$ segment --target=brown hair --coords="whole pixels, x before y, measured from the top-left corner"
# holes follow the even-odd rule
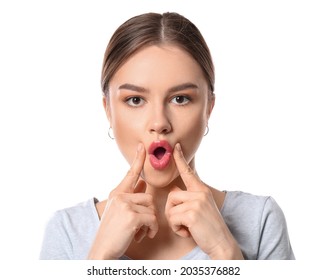
[[[161,14],[153,13],[148,13],[136,16],[128,20],[117,29],[111,38],[105,52],[102,69],[101,85],[104,96],[108,96],[109,84],[110,80],[126,60],[137,51],[144,47],[152,45],[159,45],[164,43],[168,43],[176,45],[184,50],[194,58],[200,66],[209,85],[212,95],[214,91],[214,84],[215,80],[214,67],[209,49],[203,37],[198,29],[194,24],[184,17],[176,13],[165,13]]]

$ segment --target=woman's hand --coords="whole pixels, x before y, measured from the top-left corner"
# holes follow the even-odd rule
[[[174,151],[173,156],[181,177],[187,189],[186,191],[182,191],[179,187],[175,187],[169,194],[166,206],[166,216],[173,231],[181,237],[192,237],[200,248],[213,259],[243,259],[241,251],[235,240],[230,232],[221,215],[216,204],[210,189],[201,181],[187,163],[183,155],[180,144],[176,144]]]
[[[134,161],[130,169],[125,177],[119,185],[111,192],[101,219],[100,225],[96,237],[89,253],[89,259],[117,259],[125,253],[133,239],[139,243],[145,236],[153,239],[158,230],[158,226],[152,196],[149,194],[144,193],[146,189],[146,183],[138,178],[143,168],[146,155],[143,145],[139,144],[137,149],[137,153]]]

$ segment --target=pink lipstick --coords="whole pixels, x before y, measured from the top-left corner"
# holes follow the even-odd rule
[[[168,142],[164,140],[158,140],[160,141],[155,141],[150,145],[149,150],[149,160],[153,168],[157,170],[162,170],[167,167],[170,161],[172,154],[172,148]]]

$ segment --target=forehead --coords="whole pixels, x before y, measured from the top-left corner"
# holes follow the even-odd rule
[[[199,65],[187,52],[176,46],[168,45],[161,45],[159,46],[149,46],[140,50],[133,55],[120,67],[111,80],[110,84],[114,87],[122,83],[130,83],[145,87],[167,87],[178,84],[189,82],[202,86],[207,85],[202,71]]]

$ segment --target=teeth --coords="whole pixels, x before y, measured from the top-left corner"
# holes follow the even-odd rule
[[[155,149],[154,154],[155,157],[160,160],[164,155],[166,153],[166,149],[162,147],[159,147]]]

